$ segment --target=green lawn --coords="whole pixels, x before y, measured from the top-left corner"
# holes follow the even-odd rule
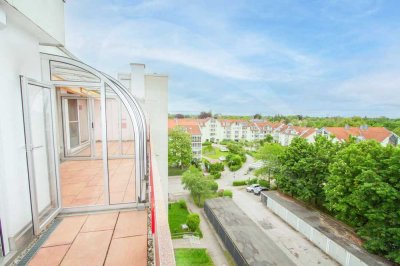
[[[184,168],[180,169],[182,168],[169,167],[168,170],[168,176],[179,176],[183,174],[183,171],[184,173],[187,169],[188,168]]]
[[[169,203],[169,207],[168,218],[170,230],[172,235],[177,234],[184,233],[183,229],[182,231],[181,225],[186,223],[187,217],[189,213],[187,209],[188,208],[182,208],[178,201],[175,203]]]
[[[203,155],[209,158],[214,159],[219,159],[219,157],[223,156],[224,158],[227,154],[228,156],[228,152],[223,152],[218,148],[212,147],[212,150],[205,150],[203,146]]]
[[[175,253],[176,263],[177,266],[213,266],[214,264],[211,258],[208,253],[207,249],[199,249],[181,248],[179,249],[175,249]]]

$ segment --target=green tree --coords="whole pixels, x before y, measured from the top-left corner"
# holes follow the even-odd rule
[[[189,227],[190,231],[194,232],[199,228],[200,222],[200,218],[199,214],[195,213],[190,213],[187,217],[186,225]]]
[[[254,172],[258,176],[262,175],[266,176],[267,174],[269,183],[270,183],[271,175],[279,171],[280,166],[279,157],[280,156],[282,155],[284,151],[284,147],[277,143],[270,143],[266,142],[255,154],[255,158],[259,160],[263,161],[263,167],[262,167]]]
[[[262,119],[262,115],[258,113],[254,115],[253,118],[256,119]]]
[[[345,222],[355,227],[358,233],[365,241],[364,246],[370,251],[377,254],[382,255],[400,264],[400,214],[399,210],[400,202],[400,150],[391,146],[383,147],[375,141],[364,141],[357,143],[353,142],[341,150],[334,159],[330,167],[330,175],[325,186],[326,202],[327,208],[334,212],[335,216]]]
[[[238,143],[234,142],[229,142],[231,143],[228,143],[227,147],[230,153],[234,154],[235,155],[239,155],[241,159],[242,162],[245,162],[246,160],[246,153],[242,145]]]
[[[172,130],[169,134],[168,149],[168,165],[171,167],[179,167],[181,168],[189,166],[193,158],[192,150],[191,145],[191,137],[183,128],[177,127]]]
[[[322,207],[325,200],[324,185],[329,174],[329,166],[333,156],[337,151],[339,146],[328,139],[321,136],[316,138],[315,143],[310,143],[302,138],[295,138],[291,144],[279,158],[280,170],[276,178],[278,187],[283,191],[314,205]]]
[[[201,170],[191,165],[188,170],[183,173],[182,178],[182,183],[185,189],[190,191],[193,198],[199,206],[201,203],[201,198],[206,196],[212,193],[213,189],[218,190],[218,186],[215,187],[215,182],[212,177],[208,176],[204,176]]]
[[[240,169],[242,165],[242,157],[241,159],[240,155],[234,154],[229,154],[226,156],[226,160],[227,164],[231,171],[236,171]]]

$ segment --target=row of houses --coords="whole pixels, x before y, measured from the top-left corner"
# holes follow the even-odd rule
[[[251,141],[264,139],[267,135],[271,135],[274,141],[284,146],[288,146],[294,138],[299,137],[303,138],[312,143],[317,135],[323,135],[328,137],[332,137],[332,141],[341,143],[349,140],[350,136],[357,138],[359,140],[365,140],[372,139],[377,141],[384,146],[389,145],[398,145],[399,141],[399,137],[394,133],[383,127],[367,127],[369,126],[353,127],[348,126],[342,127],[324,127],[319,129],[310,127],[296,126],[279,122],[274,122],[262,120],[224,119],[207,118],[205,119],[178,119],[169,119],[169,129],[179,126],[185,129],[192,137],[192,147],[195,158],[201,158],[201,143],[207,141],[215,142],[217,143],[223,140],[230,140],[237,141],[244,140]]]

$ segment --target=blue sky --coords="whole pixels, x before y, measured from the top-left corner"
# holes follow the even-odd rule
[[[232,114],[297,114],[321,116],[351,115],[400,117],[400,1],[370,0],[330,0],[228,1],[153,1],[81,0],[66,2],[66,47],[84,61],[110,74],[129,70],[129,62],[145,63],[147,72],[164,73],[170,75],[169,92],[169,111],[175,113],[194,113],[211,110],[215,113]]]

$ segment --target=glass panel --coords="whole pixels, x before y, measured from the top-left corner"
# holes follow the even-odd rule
[[[121,121],[122,141],[122,154],[126,155],[130,155],[133,156],[134,154],[134,134],[132,121],[126,108],[122,105],[121,112],[122,110]]]
[[[69,128],[70,144],[70,148],[75,148],[79,146],[79,126],[78,121],[73,121],[75,122],[69,122]]]
[[[88,98],[81,99],[77,99],[65,98],[64,101],[68,115],[63,117],[68,120],[65,125],[66,127],[64,137],[69,140],[65,142],[66,148],[66,156],[71,157],[76,156],[80,157],[85,156],[91,156],[90,132],[89,115],[88,102]]]
[[[51,104],[51,98],[50,89],[32,85],[28,85],[28,89],[29,113],[30,117],[32,153],[33,159],[33,176],[35,177],[39,218],[39,222],[42,223],[48,216],[54,212],[58,205],[57,201],[56,182],[54,155],[52,123]]]
[[[102,154],[102,134],[101,113],[100,90],[96,89],[82,99],[77,99],[78,119],[77,125],[79,125],[81,146],[86,147],[74,156],[90,155],[90,146],[94,147],[93,156],[83,157],[78,161],[74,160],[62,162],[60,167],[62,198],[63,206],[68,208],[98,205],[103,205],[105,201],[104,194],[104,172]],[[91,130],[88,119],[93,116],[93,124],[94,128],[92,141],[90,141]],[[87,144],[83,145],[85,138]],[[88,153],[84,154],[85,150]]]
[[[51,80],[65,81],[88,82],[100,82],[100,79],[96,76],[89,72],[83,69],[76,66],[61,62],[55,61],[50,61]]]
[[[121,128],[120,124],[121,120],[120,121],[121,113],[121,103],[119,99],[114,95],[108,92],[107,93],[106,105],[107,115],[107,129],[108,151],[108,155],[112,157],[121,155]]]
[[[134,134],[131,120],[129,116],[126,108],[120,99],[110,87],[106,86],[107,139],[109,176],[110,200],[110,204],[114,204],[134,202],[136,197],[135,184],[135,160],[133,156],[134,145],[133,144]]]
[[[89,139],[89,127],[88,116],[87,99],[83,100],[78,100],[79,123],[79,125],[80,131],[79,129],[80,135],[80,142],[83,143],[87,142]]]
[[[75,99],[68,99],[68,114],[69,120],[70,122],[74,122],[78,121],[77,103],[77,100]]]

